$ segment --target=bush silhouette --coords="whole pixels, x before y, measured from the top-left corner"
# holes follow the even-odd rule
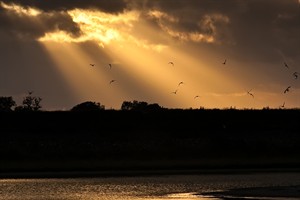
[[[0,97],[0,111],[12,111],[12,107],[15,106],[16,106],[16,104],[12,97]]]
[[[146,103],[148,102],[133,100],[135,101],[129,102],[131,101],[124,101],[121,106],[121,110],[125,110],[140,111],[152,111],[159,110],[162,108],[157,103],[151,104]]]
[[[17,106],[15,109],[15,111],[38,111],[42,108],[41,104],[42,98],[34,96],[32,96],[32,92],[28,92],[28,95],[23,98],[23,101],[21,106]]]
[[[86,102],[81,103],[75,106],[70,110],[73,111],[95,111],[104,110],[105,108],[105,106],[100,104],[99,102],[86,101]]]

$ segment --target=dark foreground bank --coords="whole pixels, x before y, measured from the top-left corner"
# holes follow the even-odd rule
[[[105,110],[97,112],[16,112],[0,113],[0,174],[36,173],[85,172],[112,173],[142,171],[154,172],[165,171],[195,171],[253,169],[300,169],[300,110],[168,110],[141,112]]]
[[[226,191],[216,192],[201,193],[201,195],[206,196],[214,197],[220,199],[228,200],[237,199],[256,199],[267,200],[272,198],[279,199],[300,199],[300,185],[295,185],[293,186],[281,186],[263,187],[241,188],[235,189],[231,189]]]

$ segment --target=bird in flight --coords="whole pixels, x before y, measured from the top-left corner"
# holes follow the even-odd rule
[[[293,75],[296,80],[298,77],[298,72],[294,72]]]
[[[112,68],[112,64],[109,63],[109,68],[111,69]]]
[[[91,67],[92,65],[92,67],[96,65],[94,64],[90,64]]]
[[[194,97],[194,99],[199,98],[201,97],[197,95]]]
[[[253,92],[252,94],[251,92],[252,88],[251,90],[247,91],[247,95],[248,94],[254,98]]]
[[[284,93],[286,93],[290,91],[291,86],[288,86],[284,91]]]
[[[177,94],[178,89],[176,89],[173,93],[172,91],[173,94]]]
[[[289,69],[289,67],[286,62],[284,62],[284,66]]]
[[[172,64],[170,65],[174,66],[174,63],[170,61],[168,64]]]
[[[114,79],[110,81],[109,84],[111,84],[117,80],[115,80]]]
[[[184,83],[182,80],[180,83],[179,81],[178,88],[181,84],[185,84]]]
[[[226,58],[222,64],[225,65],[227,61],[227,60]]]

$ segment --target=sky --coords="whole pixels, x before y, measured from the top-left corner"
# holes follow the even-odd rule
[[[0,0],[0,96],[12,96],[19,106],[29,90],[43,99],[41,103],[44,110],[67,110],[80,103],[87,101],[98,102],[107,109],[121,109],[122,102],[135,100],[156,103],[165,108],[228,108],[232,107],[240,109],[251,108],[300,108],[300,85],[297,76],[300,69],[300,0],[136,0]],[[290,86],[289,92],[283,92]]]

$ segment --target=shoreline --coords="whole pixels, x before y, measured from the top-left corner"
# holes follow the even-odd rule
[[[212,175],[249,174],[272,173],[300,173],[300,168],[254,168],[232,169],[219,169],[176,169],[178,170],[170,169],[142,170],[113,170],[91,171],[80,171],[76,170],[60,171],[26,171],[4,172],[0,172],[0,179],[27,179],[46,178],[44,179],[53,178],[98,178],[121,177],[136,177],[159,176],[168,176],[203,175]]]
[[[283,198],[288,199],[299,199],[300,197],[300,185],[293,185],[289,186],[278,186],[262,187],[244,188],[240,188],[232,189],[225,191],[216,192],[200,193],[195,195],[200,195],[205,197],[209,197],[218,198],[225,200],[240,199],[254,199],[267,200],[274,199],[274,200],[278,199],[278,200]]]

